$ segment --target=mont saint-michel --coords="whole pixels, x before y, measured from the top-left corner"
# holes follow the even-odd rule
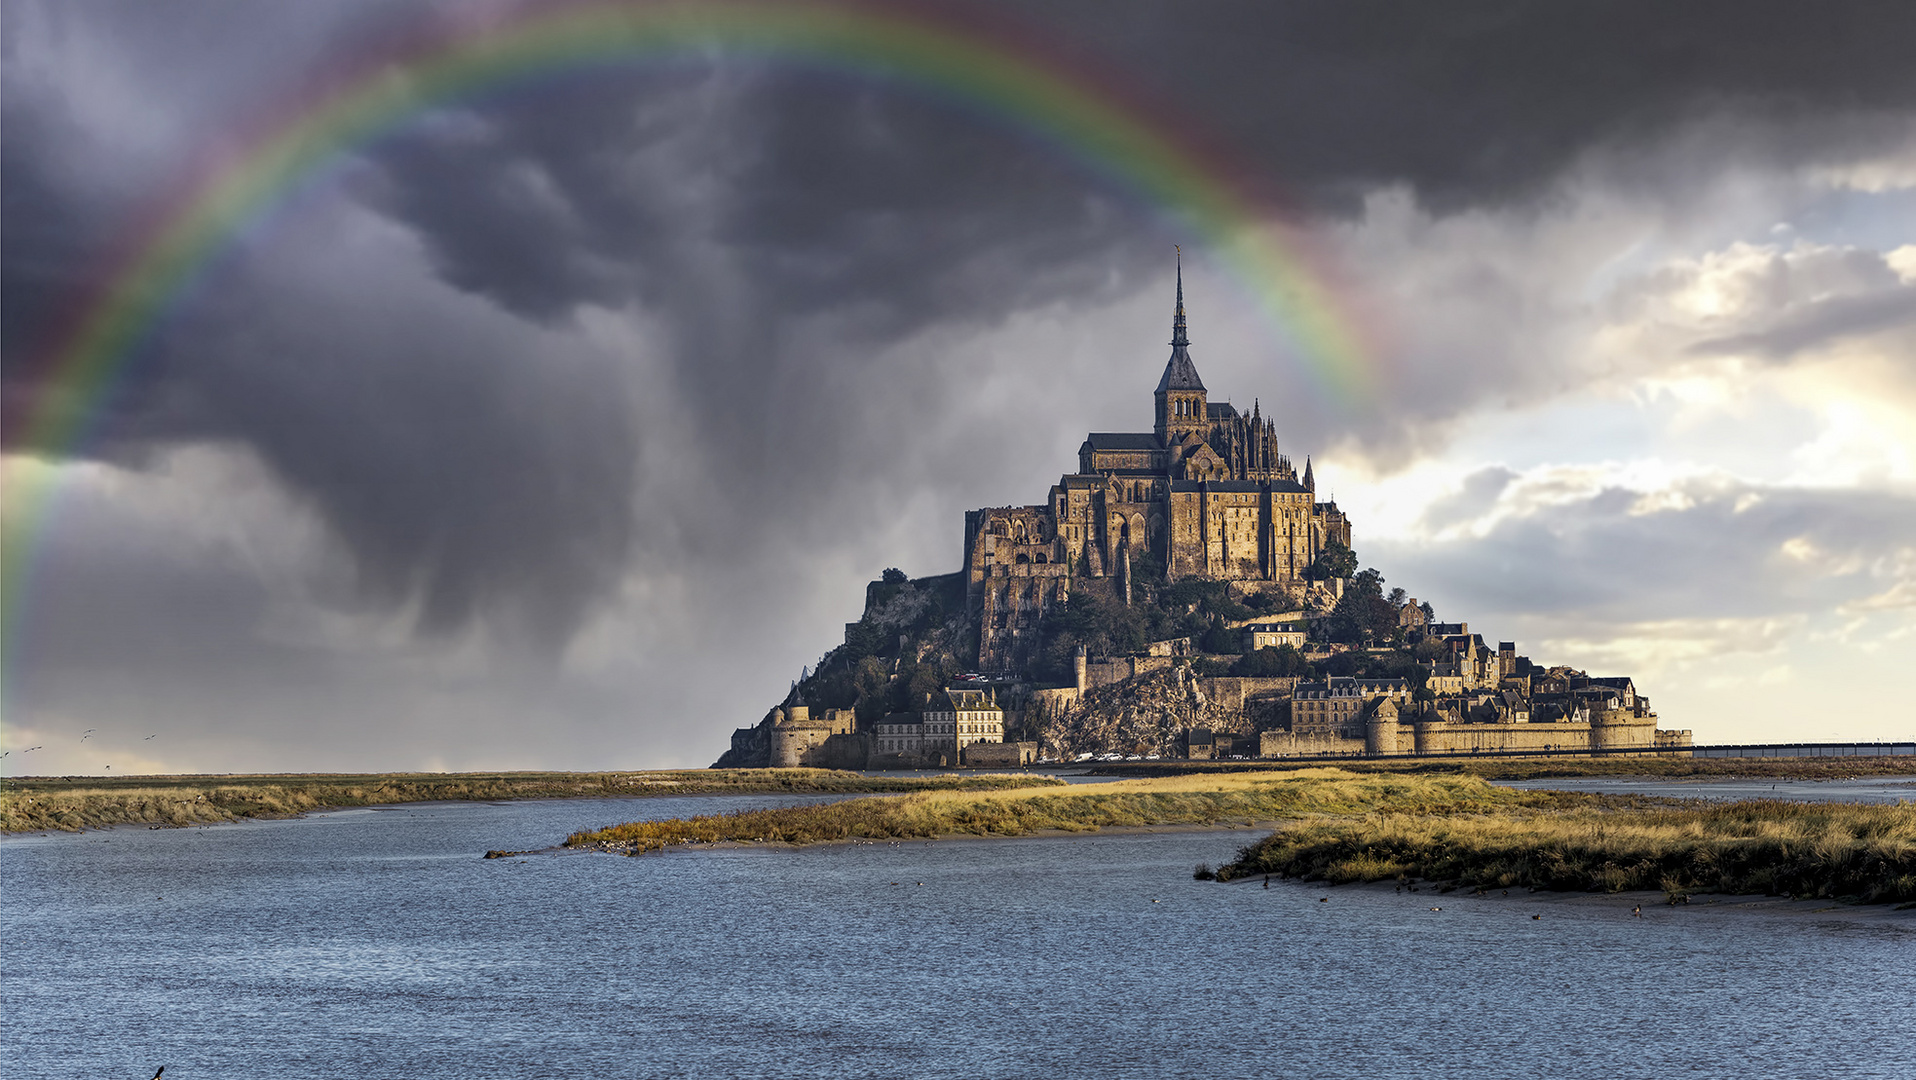
[[[964,514],[961,571],[916,580],[894,569],[868,585],[863,617],[756,725],[737,730],[717,766],[882,768],[1020,765],[1046,760],[1430,755],[1463,752],[1684,752],[1691,733],[1657,729],[1658,717],[1632,679],[1534,663],[1507,640],[1492,645],[1464,621],[1440,621],[1436,611],[1357,563],[1352,523],[1333,500],[1319,498],[1311,460],[1299,468],[1281,451],[1274,418],[1212,400],[1191,355],[1180,269],[1168,359],[1152,392],[1152,431],[1088,433],[1074,470],[1061,476],[1040,504],[980,508]]]

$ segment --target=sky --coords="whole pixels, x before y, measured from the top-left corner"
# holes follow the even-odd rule
[[[0,1],[0,503],[8,544],[40,543],[8,595],[3,774],[655,768],[707,765],[860,615],[864,583],[889,566],[920,576],[958,570],[965,509],[1041,502],[1089,430],[1149,430],[1181,245],[1193,357],[1214,399],[1258,405],[1351,517],[1359,560],[1451,619],[1542,662],[1634,677],[1663,719],[1703,743],[1911,739],[1916,729],[1900,685],[1916,665],[1916,64],[1916,6],[1882,2],[1395,2],[959,3],[891,9],[952,33],[1008,43],[1190,147],[1251,197],[1240,233],[1284,237],[1362,349],[1348,358],[1314,353],[1174,193],[1143,194],[1117,169],[998,110],[903,79],[711,43],[654,62],[567,67],[435,101],[305,173],[261,214],[231,223],[214,257],[132,350],[81,439],[36,438],[30,418],[65,392],[51,342],[180,185],[222,169],[340,72],[370,71],[404,88],[403,42],[447,40],[538,13],[523,2]],[[1370,374],[1361,393],[1337,394],[1325,364]]]

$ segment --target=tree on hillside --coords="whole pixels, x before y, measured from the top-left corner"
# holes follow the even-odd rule
[[[882,582],[886,584],[904,584],[909,580],[907,575],[899,568],[887,568],[881,575]]]
[[[1233,654],[1242,652],[1241,632],[1226,627],[1222,616],[1213,616],[1211,624],[1205,631],[1198,642],[1200,648],[1203,652],[1213,654]]]
[[[1397,630],[1397,609],[1387,601],[1382,591],[1383,575],[1371,567],[1354,575],[1327,622],[1333,640],[1362,644],[1368,641],[1380,641],[1390,638]]]
[[[1231,667],[1231,675],[1256,678],[1299,677],[1310,674],[1310,665],[1301,652],[1289,645],[1266,647],[1244,655]]]
[[[1349,579],[1357,570],[1358,562],[1354,552],[1339,541],[1331,539],[1309,569],[1310,576],[1318,580]]]
[[[1074,679],[1076,650],[1081,646],[1091,655],[1125,655],[1143,652],[1147,641],[1145,616],[1140,608],[1126,605],[1087,585],[1074,591],[1067,602],[1046,614],[1039,627],[1042,642],[1036,660],[1034,673],[1043,681],[1066,684]]]

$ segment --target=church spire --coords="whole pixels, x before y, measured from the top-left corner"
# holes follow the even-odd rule
[[[1302,486],[1314,493],[1315,489],[1312,465],[1310,456],[1307,454],[1307,463],[1302,482]]]
[[[1206,390],[1188,354],[1188,341],[1182,286],[1180,249],[1179,256],[1172,349],[1172,353],[1155,392],[1162,395],[1169,391],[1190,391],[1202,393]],[[1192,413],[1191,416],[1201,417],[1202,413]]]
[[[1189,356],[1186,318],[1183,300],[1180,249],[1177,276],[1176,303],[1171,354],[1154,394],[1156,418],[1155,431],[1159,438],[1174,441],[1196,434],[1208,433],[1211,428],[1205,388]]]
[[[1182,289],[1181,264],[1181,247],[1177,251],[1178,256],[1177,273],[1176,300],[1172,346],[1179,348],[1188,346],[1186,319]]]

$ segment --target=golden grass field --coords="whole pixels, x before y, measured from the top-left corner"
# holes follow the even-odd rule
[[[565,845],[636,854],[692,843],[817,842],[919,838],[956,835],[1019,836],[1046,830],[1085,831],[1104,827],[1282,822],[1274,835],[1244,849],[1237,860],[1215,872],[1221,881],[1260,873],[1342,882],[1416,878],[1466,886],[1601,891],[1663,889],[1674,898],[1690,892],[1764,893],[1877,902],[1916,901],[1916,806],[1695,801],[1497,788],[1478,776],[1455,774],[1406,775],[1321,769],[1207,774],[1120,781],[1064,789],[937,792],[627,824],[572,835]]]
[[[1576,777],[1642,777],[1712,779],[1747,778],[1808,780],[1884,776],[1916,776],[1916,755],[1862,757],[1722,758],[1648,757],[1564,758],[1435,758],[1424,760],[1349,761],[1335,763],[1335,767],[1359,773],[1385,772],[1415,775],[1458,773],[1494,780],[1519,780]],[[1170,775],[1256,771],[1282,771],[1326,767],[1322,762],[1265,761],[1244,761],[1131,763],[1098,766],[1090,771],[1115,775]]]
[[[1332,882],[1424,879],[1463,887],[1612,892],[1661,888],[1673,901],[1693,892],[1778,895],[1888,903],[1916,902],[1916,806],[1754,801],[1620,806],[1606,804],[1512,807],[1485,814],[1374,814],[1312,818],[1288,823],[1217,872],[1228,879],[1264,873]]]
[[[1419,813],[1525,805],[1549,800],[1550,794],[1495,788],[1478,778],[1457,776],[1405,777],[1386,774],[1360,776],[1336,769],[1314,769],[1279,774],[1243,773],[1127,780],[1062,788],[1036,788],[972,793],[930,792],[885,798],[858,799],[819,805],[631,823],[573,835],[565,842],[572,847],[602,847],[634,854],[688,842],[782,842],[798,844],[855,839],[925,838],[944,835],[1021,836],[1045,830],[1081,832],[1105,827],[1266,822],[1307,814],[1346,814],[1388,809]]]
[[[747,793],[845,794],[1061,784],[1043,777],[942,776],[925,778],[869,777],[853,772],[816,769],[745,769],[586,773],[328,774],[39,778],[0,781],[0,832],[72,831],[132,823],[179,826],[292,816],[319,809],[426,801],[496,801],[539,798],[590,798]]]

